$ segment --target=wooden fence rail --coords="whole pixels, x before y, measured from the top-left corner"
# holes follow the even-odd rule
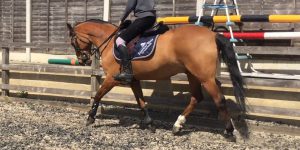
[[[7,43],[1,43],[2,51],[2,63],[1,67],[2,73],[2,83],[1,87],[2,91],[2,96],[8,96],[10,90],[20,91],[24,91],[44,93],[80,96],[90,96],[93,100],[93,95],[99,86],[101,81],[98,79],[102,77],[103,71],[99,69],[99,62],[98,64],[94,55],[93,57],[93,63],[91,67],[66,66],[52,65],[43,65],[21,64],[17,64],[13,65],[9,64],[9,56],[10,48],[18,47],[25,48],[29,47],[32,48],[36,48],[40,47],[47,48],[72,48],[71,46],[65,43]],[[77,76],[82,75],[86,75],[91,76],[91,83],[90,83],[92,91],[65,90],[54,88],[36,87],[32,86],[28,86],[10,85],[9,83],[10,77],[9,75],[11,70],[20,71],[42,73],[47,73],[58,74],[56,73],[65,74],[69,74]]]

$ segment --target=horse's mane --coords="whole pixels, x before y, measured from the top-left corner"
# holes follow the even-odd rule
[[[74,25],[76,26],[82,23],[89,22],[103,24],[110,24],[115,26],[117,25],[115,25],[110,22],[99,19],[90,19],[82,22],[78,22]]]

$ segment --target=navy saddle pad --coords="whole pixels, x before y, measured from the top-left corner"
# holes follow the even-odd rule
[[[153,36],[142,37],[132,40],[127,46],[132,59],[133,60],[143,59],[148,57],[152,55],[154,52],[157,40],[159,36],[160,35],[155,35]],[[120,54],[116,48],[113,48],[113,52],[114,56],[117,60],[121,60],[121,58]]]

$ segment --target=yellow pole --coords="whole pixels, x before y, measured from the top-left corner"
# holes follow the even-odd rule
[[[269,18],[269,22],[276,23],[293,23],[300,22],[300,15],[270,15]]]
[[[227,16],[213,16],[213,22],[216,23],[223,23],[227,22]],[[231,15],[230,17],[230,21],[235,22],[241,22],[240,17],[241,19],[241,16],[235,15]]]
[[[157,22],[161,22],[161,21],[165,23],[163,24],[188,24],[189,22],[189,16],[186,16],[182,17],[169,17],[159,18],[158,17]]]

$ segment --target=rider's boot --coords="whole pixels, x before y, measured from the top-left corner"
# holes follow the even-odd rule
[[[121,54],[122,59],[121,62],[121,73],[115,76],[115,80],[119,81],[124,84],[128,84],[131,83],[132,79],[133,79],[133,75],[132,66],[129,53],[128,52],[127,47],[123,45],[119,45],[121,46],[118,46],[118,49]]]

